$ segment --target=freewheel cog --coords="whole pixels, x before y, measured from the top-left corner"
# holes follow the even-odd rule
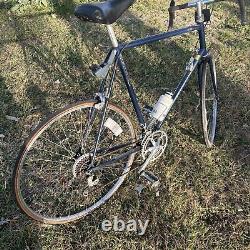
[[[87,166],[88,161],[89,163],[89,158],[90,154],[85,154],[83,155],[82,155],[78,158],[76,160],[72,168],[72,173],[75,179],[79,174],[83,173]]]

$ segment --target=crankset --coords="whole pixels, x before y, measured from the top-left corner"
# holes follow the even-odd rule
[[[167,146],[168,139],[167,134],[163,131],[158,130],[158,131],[148,133],[145,137],[142,142],[142,146],[141,153],[144,162],[138,171],[140,175],[139,178],[136,188],[136,190],[139,194],[140,195],[142,191],[146,186],[150,185],[153,190],[155,191],[157,197],[158,195],[159,197],[159,191],[160,181],[158,177],[154,175],[151,171],[147,171],[145,170],[148,165],[152,162],[155,161],[161,157],[165,150]],[[146,184],[143,184],[143,180],[141,179],[146,180]]]
[[[140,173],[145,170],[148,165],[152,162],[155,161],[161,157],[165,150],[167,146],[168,140],[167,134],[163,131],[157,130],[159,131],[151,132],[146,135],[142,142],[142,145],[141,154],[144,161],[143,165],[140,167],[139,172]]]

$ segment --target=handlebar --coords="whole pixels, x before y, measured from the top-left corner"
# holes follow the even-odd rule
[[[179,10],[187,9],[188,8],[192,8],[197,6],[197,2],[199,2],[199,1],[203,4],[208,4],[218,2],[225,1],[227,0],[194,0],[190,2],[183,4],[179,5],[175,5],[175,0],[171,0],[170,5],[168,10],[169,12],[169,21],[168,30],[169,30],[173,29],[175,16],[175,12]],[[246,8],[245,1],[246,0],[237,0],[240,10],[240,14],[241,24],[243,25],[247,24]]]

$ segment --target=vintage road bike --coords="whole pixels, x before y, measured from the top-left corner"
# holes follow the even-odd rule
[[[37,127],[25,142],[18,157],[14,173],[14,189],[17,202],[22,211],[31,218],[40,222],[50,224],[60,224],[75,221],[89,214],[110,199],[124,181],[130,171],[135,171],[139,178],[143,178],[152,185],[157,195],[160,181],[151,171],[147,171],[148,165],[157,160],[163,155],[168,143],[168,137],[162,126],[166,120],[172,107],[187,84],[192,74],[197,72],[197,80],[200,93],[200,101],[202,124],[205,142],[208,147],[212,146],[215,138],[218,97],[217,80],[214,60],[206,45],[205,26],[210,20],[211,13],[207,6],[217,0],[196,0],[180,5],[176,5],[174,0],[171,1],[169,9],[169,24],[168,31],[125,43],[119,44],[111,25],[133,4],[135,0],[106,0],[108,1],[89,4],[83,4],[76,7],[74,14],[82,20],[106,25],[112,46],[106,58],[102,64],[91,67],[92,73],[101,80],[100,87],[92,100],[81,101],[66,107],[53,114]],[[135,91],[130,81],[122,53],[126,50],[189,33],[197,32],[199,41],[199,46],[196,53],[188,62],[181,80],[172,92],[163,93],[154,106],[143,109],[139,105]],[[130,98],[140,128],[135,130],[128,114],[110,101],[112,94],[114,82],[117,74],[117,69],[119,69]],[[190,26],[178,29],[173,29],[176,11],[189,8],[195,8],[195,23]],[[246,24],[246,12],[244,0],[239,1],[242,24]],[[138,154],[142,158],[141,164],[132,169],[133,161]]]

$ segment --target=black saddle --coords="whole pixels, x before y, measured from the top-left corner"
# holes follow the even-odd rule
[[[75,11],[75,15],[82,20],[92,22],[104,24],[111,24],[117,20],[133,3],[136,0],[106,0],[108,1],[88,4],[83,4],[76,7]]]

